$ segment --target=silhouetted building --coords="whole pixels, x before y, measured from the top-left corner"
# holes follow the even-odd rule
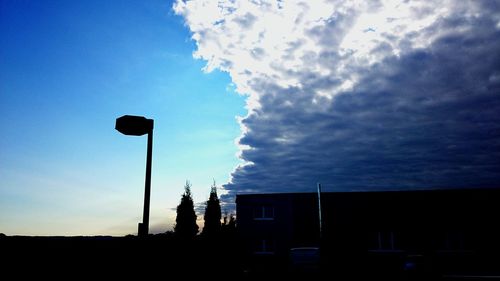
[[[498,226],[500,210],[500,189],[461,189],[455,190],[386,191],[382,192],[325,192],[321,194],[322,216],[322,232],[320,236],[318,204],[318,195],[313,193],[246,194],[237,196],[237,229],[250,265],[260,264],[275,268],[288,265],[290,249],[300,247],[319,247],[321,251],[321,269],[333,275],[356,278],[380,276],[387,278],[442,278],[451,279],[464,277],[500,275],[500,233]]]

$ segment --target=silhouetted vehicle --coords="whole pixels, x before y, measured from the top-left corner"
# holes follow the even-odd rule
[[[290,268],[292,272],[307,273],[314,273],[319,271],[320,259],[320,251],[318,247],[300,247],[296,248],[290,248]]]

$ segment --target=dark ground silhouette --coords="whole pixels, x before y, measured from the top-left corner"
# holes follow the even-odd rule
[[[0,237],[0,247],[2,254],[2,275],[7,276],[12,273],[18,280],[34,276],[38,278],[45,277],[67,277],[71,279],[77,276],[90,277],[97,279],[98,276],[109,275],[117,277],[165,277],[169,279],[178,274],[187,278],[206,276],[213,276],[242,277],[244,273],[238,262],[237,254],[234,245],[231,241],[206,241],[200,238],[188,241],[167,235],[151,235],[147,237],[137,237],[133,236],[121,237],[98,236],[94,237],[44,237],[10,236]]]

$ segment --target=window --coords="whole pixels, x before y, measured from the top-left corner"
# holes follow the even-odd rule
[[[396,233],[392,231],[380,231],[376,232],[373,232],[371,242],[372,240],[371,246],[371,250],[378,251],[399,251],[399,246],[398,248]]]
[[[254,220],[274,220],[274,209],[272,206],[266,205],[262,205],[257,207],[254,209]]]
[[[444,236],[443,243],[442,247],[444,251],[464,251],[468,248],[466,236],[463,231],[446,231],[443,236]]]
[[[273,241],[269,239],[262,239],[256,241],[255,251],[254,252],[255,254],[264,255],[269,255],[274,254],[274,241]]]

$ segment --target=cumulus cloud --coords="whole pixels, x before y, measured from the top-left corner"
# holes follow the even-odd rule
[[[230,74],[238,92],[247,96],[248,115],[239,119],[243,133],[237,141],[243,163],[233,171],[231,181],[224,186],[229,193],[226,198],[245,192],[313,191],[316,182],[322,182],[328,190],[368,190],[497,186],[500,181],[500,25],[500,4],[494,1],[224,1],[179,1],[173,6],[176,12],[184,17],[198,46],[193,56],[207,61],[205,72],[217,68]]]

